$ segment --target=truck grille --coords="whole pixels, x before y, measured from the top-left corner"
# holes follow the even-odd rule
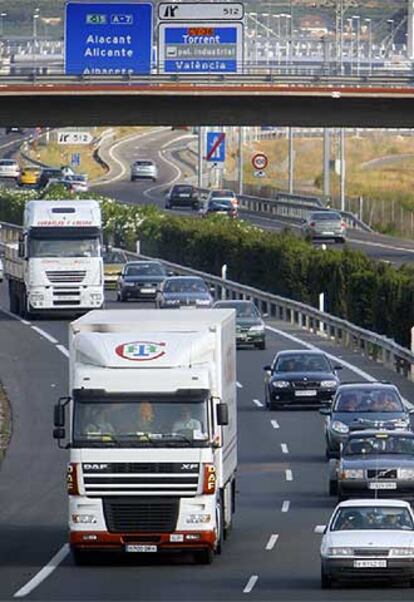
[[[175,530],[178,516],[179,506],[179,498],[162,499],[149,497],[143,498],[132,498],[108,497],[103,499],[103,508],[106,524],[109,532],[116,533],[148,532],[167,533]]]
[[[375,557],[388,557],[389,553],[389,549],[375,548],[363,548],[359,549],[354,549],[354,556]]]
[[[86,271],[46,271],[46,275],[51,283],[82,283],[86,275]]]
[[[84,463],[82,467],[85,493],[88,497],[117,495],[122,496],[141,496],[156,495],[166,497],[170,496],[191,497],[197,494],[199,475],[199,464],[167,463],[124,463],[90,464]]]
[[[397,469],[368,469],[367,471],[367,475],[368,479],[397,479]]]

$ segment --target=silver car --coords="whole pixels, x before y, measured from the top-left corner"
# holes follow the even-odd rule
[[[0,178],[10,178],[17,179],[20,175],[20,168],[17,161],[8,159],[0,159]]]
[[[149,178],[156,182],[158,176],[158,167],[153,161],[149,160],[137,160],[132,164],[131,169],[131,178],[130,178],[133,183],[136,179],[145,178]]]
[[[346,226],[340,214],[334,211],[326,211],[322,210],[312,213],[303,226],[303,230],[306,237],[313,241],[320,240],[332,240],[336,242],[346,243]]]

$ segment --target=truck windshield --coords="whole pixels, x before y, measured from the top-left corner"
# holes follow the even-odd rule
[[[175,398],[172,400],[154,400],[148,401],[144,399],[123,401],[108,401],[102,402],[98,400],[89,401],[81,400],[75,401],[74,408],[74,418],[73,441],[74,446],[100,446],[104,447],[114,445],[123,447],[140,446],[206,446],[208,438],[207,400],[190,400],[180,401]]]
[[[99,257],[101,253],[99,236],[89,237],[84,237],[80,235],[76,238],[73,237],[65,239],[60,236],[52,237],[48,237],[44,239],[40,238],[29,238],[28,243],[28,249],[29,257],[43,258],[58,257]]]

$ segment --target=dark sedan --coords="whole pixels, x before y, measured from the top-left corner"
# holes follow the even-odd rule
[[[124,267],[118,281],[117,300],[123,302],[129,299],[148,299],[153,300],[156,296],[158,288],[168,275],[162,263],[155,261],[135,261],[133,262],[128,262]]]
[[[340,445],[345,443],[351,430],[357,428],[375,429],[388,428],[405,429],[410,428],[409,411],[405,408],[398,390],[395,385],[383,383],[354,383],[340,385],[331,408],[321,408],[320,413],[326,416],[325,430],[326,444],[326,458],[339,457]]]
[[[211,307],[213,303],[213,299],[207,286],[202,278],[189,276],[187,277],[178,276],[168,278],[164,281],[159,290],[156,297],[156,307],[161,308],[200,307],[206,308]]]
[[[339,501],[349,498],[384,497],[402,499],[409,501],[414,501],[414,433],[407,431],[358,431],[351,433],[342,449],[340,461],[331,460],[332,463],[337,462],[336,472],[336,488],[334,482],[330,487],[330,493],[337,491]]]
[[[199,208],[199,198],[198,191],[193,185],[183,184],[175,184],[169,191],[166,196],[165,203],[165,209],[171,209],[174,207],[189,207],[195,210]]]
[[[321,352],[304,350],[290,350],[277,353],[272,364],[264,367],[266,373],[265,380],[265,402],[267,407],[272,410],[287,406],[299,405],[304,406],[312,406],[329,403],[332,399],[339,384],[339,380],[336,372],[342,366],[332,366],[326,355]]]
[[[50,180],[56,180],[60,181],[64,179],[64,174],[61,168],[44,168],[41,172],[40,176],[37,183],[38,188],[45,188]]]
[[[205,217],[212,215],[221,215],[226,216],[230,218],[236,218],[238,214],[237,211],[237,207],[233,204],[231,200],[223,199],[215,199],[209,201],[202,212],[202,216]]]
[[[266,347],[265,323],[259,311],[252,301],[222,300],[224,301],[218,301],[214,304],[214,308],[232,308],[236,310],[236,338],[237,346],[246,345],[252,345],[257,348],[264,350]]]

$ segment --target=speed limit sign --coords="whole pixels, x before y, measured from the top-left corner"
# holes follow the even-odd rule
[[[252,158],[252,164],[255,169],[260,171],[265,169],[267,167],[268,163],[268,157],[263,153],[256,153]]]

